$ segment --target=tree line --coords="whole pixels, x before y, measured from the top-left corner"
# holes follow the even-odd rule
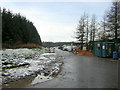
[[[1,11],[2,19],[2,43],[4,48],[4,45],[10,45],[12,46],[20,44],[28,44],[32,43],[35,44],[40,45],[42,44],[41,39],[38,33],[36,28],[32,22],[27,19],[26,18],[26,17],[20,15],[20,13],[14,14],[9,10],[6,10],[4,7]]]
[[[42,45],[45,47],[50,47],[48,48],[52,47],[56,47],[58,46],[69,45],[74,44],[74,42],[42,42]]]
[[[87,45],[87,49],[89,49],[92,47],[90,46],[92,42],[97,41],[107,41],[105,42],[111,41],[116,43],[120,43],[120,1],[114,1],[113,0],[112,5],[108,11],[106,11],[104,15],[103,20],[99,21],[98,22],[97,17],[96,15],[92,15],[92,17],[91,17],[86,13],[83,14],[80,18],[78,26],[75,33],[76,36],[74,37],[80,42],[81,46],[81,50],[85,44],[86,47]]]

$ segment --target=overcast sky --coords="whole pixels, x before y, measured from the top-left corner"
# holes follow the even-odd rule
[[[111,5],[111,2],[108,0],[108,2],[94,2],[96,1],[89,2],[85,2],[81,1],[77,2],[69,1],[69,0],[65,2],[52,2],[54,1],[46,2],[48,1],[44,2],[38,1],[37,2],[30,0],[32,1],[26,1],[25,3],[25,0],[24,1],[12,0],[2,0],[4,1],[0,3],[1,8],[2,7],[4,7],[11,10],[14,13],[19,13],[24,16],[31,21],[32,21],[37,29],[37,30],[41,37],[42,41],[55,41],[53,42],[60,41],[75,41],[74,34],[75,31],[77,27],[78,23],[79,20],[81,15],[83,15],[84,12],[88,13],[89,15],[90,16],[94,14],[97,16],[98,20],[102,19],[102,18],[106,9],[107,11]]]

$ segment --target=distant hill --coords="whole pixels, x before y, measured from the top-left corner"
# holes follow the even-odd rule
[[[54,47],[59,46],[68,45],[75,44],[75,42],[44,42],[41,44],[45,47]]]
[[[2,15],[2,43],[4,48],[5,46],[3,45],[9,45],[13,46],[21,44],[33,44],[42,45],[41,39],[35,27],[32,22],[26,19],[26,17],[20,15],[20,13],[16,14],[14,14],[10,11],[8,9],[8,12],[5,8],[1,11]]]

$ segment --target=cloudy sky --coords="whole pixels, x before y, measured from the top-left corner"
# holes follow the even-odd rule
[[[39,34],[40,34],[42,41],[55,41],[53,42],[60,41],[75,41],[74,34],[75,31],[77,27],[78,23],[79,20],[81,15],[85,12],[89,14],[89,16],[92,16],[94,14],[97,16],[98,20],[101,20],[103,16],[105,11],[108,10],[111,4],[110,0],[104,1],[103,0],[101,1],[97,0],[99,1],[97,2],[93,0],[84,1],[82,0],[74,0],[76,1],[70,0],[59,1],[51,0],[52,1],[46,0],[42,1],[42,0],[22,0],[24,1],[16,0],[2,0],[4,1],[0,2],[0,6],[9,9],[14,13],[19,13],[24,16],[28,19],[33,22],[37,29]]]

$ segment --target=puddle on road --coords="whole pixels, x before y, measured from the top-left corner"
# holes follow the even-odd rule
[[[6,84],[2,85],[2,88],[21,88],[31,84],[34,79],[34,77],[30,78],[28,78],[20,80],[13,82],[8,83],[10,84]]]
[[[2,88],[22,88],[26,87],[30,85],[37,84],[38,83],[47,81],[52,79],[52,77],[46,76],[42,75],[44,74],[39,75],[39,74],[35,77],[29,77],[25,79],[20,80],[13,82],[12,82],[8,84],[3,85]]]

